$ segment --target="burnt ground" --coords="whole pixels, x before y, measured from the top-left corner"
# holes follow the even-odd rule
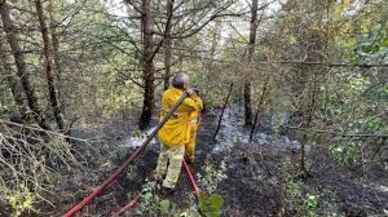
[[[225,173],[227,177],[218,183],[215,192],[224,198],[223,216],[265,217],[272,216],[297,216],[297,209],[288,199],[290,198],[284,188],[284,174],[293,174],[296,164],[292,159],[295,149],[278,149],[284,146],[290,146],[294,144],[283,144],[291,141],[270,139],[264,141],[248,142],[225,141],[217,143],[211,141],[212,135],[215,128],[216,116],[211,114],[204,117],[203,126],[198,135],[197,156],[194,169],[198,174],[205,175],[205,167],[210,164],[220,170],[222,161],[225,161]],[[369,174],[363,174],[358,170],[353,170],[339,166],[332,160],[328,156],[323,149],[317,148],[310,152],[308,158],[315,159],[308,164],[311,177],[297,181],[302,184],[301,198],[308,193],[319,195],[316,213],[320,216],[361,216],[388,216],[388,173],[379,167],[369,170]],[[128,173],[124,176],[109,190],[97,199],[83,212],[82,216],[110,216],[110,212],[127,203],[134,193],[139,192],[146,181],[146,177],[150,177],[156,165],[158,153],[158,143],[153,143],[142,157],[135,164],[130,166]],[[128,136],[134,123],[128,122],[112,123],[103,129],[100,139],[108,141],[105,142],[121,144]],[[112,167],[97,169],[97,172],[89,174],[96,177],[91,184],[90,179],[86,179],[84,184],[90,186],[101,184],[111,173],[113,167],[123,161],[128,148],[120,148],[119,151],[111,150],[115,153],[104,153],[112,158]],[[192,202],[191,189],[186,176],[182,173],[175,193],[167,198],[183,208],[190,206]],[[82,185],[83,192],[61,201],[70,204],[79,201],[90,189]],[[229,142],[234,142],[227,149],[219,147]],[[75,188],[68,188],[68,192],[78,190]],[[208,186],[201,186],[200,182],[200,188],[204,189]],[[242,131],[241,136],[247,135]],[[230,131],[220,133],[231,133]]]

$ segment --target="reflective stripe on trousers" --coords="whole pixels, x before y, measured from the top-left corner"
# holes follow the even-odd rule
[[[163,182],[163,187],[170,188],[175,188],[175,186],[179,178],[181,170],[182,162],[184,158],[185,151],[185,147],[184,146],[180,146],[168,149],[164,144],[160,143],[160,152],[158,160],[158,164],[156,170],[156,176],[161,179],[165,174],[166,176]]]

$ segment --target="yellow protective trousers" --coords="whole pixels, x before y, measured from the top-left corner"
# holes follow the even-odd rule
[[[190,114],[190,120],[189,124],[190,136],[189,142],[185,144],[185,148],[186,154],[190,159],[193,163],[195,159],[195,150],[197,133],[199,126],[199,112],[195,111]]]
[[[184,145],[171,148],[165,147],[167,146],[162,143],[160,143],[160,152],[158,160],[158,164],[155,172],[156,174],[156,178],[161,180],[161,179],[165,176],[162,186],[171,189],[175,188],[177,182],[179,178],[181,170],[182,162],[184,158],[185,151],[185,147]]]

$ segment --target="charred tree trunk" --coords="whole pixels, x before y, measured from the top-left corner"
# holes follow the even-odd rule
[[[0,0],[0,14],[3,24],[4,30],[6,33],[7,39],[14,57],[17,71],[17,75],[22,85],[25,94],[27,98],[28,105],[33,113],[33,117],[37,122],[42,129],[51,130],[39,106],[35,91],[30,81],[30,74],[27,72],[24,55],[20,48],[19,44],[18,33],[16,32],[17,28],[15,27],[13,22],[10,16],[10,10],[9,6],[5,0]]]
[[[252,122],[252,116],[251,99],[251,92],[250,94],[251,88],[251,82],[248,80],[247,79],[244,83],[244,89],[243,87],[244,97],[244,112],[245,122],[245,126],[251,126]]]
[[[165,36],[164,46],[165,50],[164,63],[165,67],[164,84],[164,88],[165,90],[168,89],[169,85],[169,81],[171,76],[171,66],[172,50],[171,45],[172,47],[171,30],[171,25],[167,25]],[[171,0],[167,0],[167,17],[171,17],[173,12],[173,1]]]
[[[264,86],[262,92],[262,93],[257,106],[253,123],[250,133],[249,141],[251,142],[253,139],[254,134],[258,121],[261,110],[266,98],[269,87],[269,81],[270,79],[268,75],[265,80]]]
[[[303,127],[303,128],[308,129],[311,127],[314,115],[314,110],[315,112],[317,104],[316,100],[318,96],[318,88],[319,88],[317,76],[317,73],[318,72],[314,71],[312,76],[313,76],[312,80],[311,89],[311,94],[310,101],[308,105],[304,120]],[[305,164],[305,145],[308,141],[309,136],[307,132],[303,135],[303,137],[301,145],[300,162],[300,168],[301,176],[303,177],[310,176],[310,175],[307,171]]]
[[[50,41],[48,27],[46,26],[44,14],[41,1],[39,0],[35,0],[35,5],[40,25],[40,29],[42,36],[44,48],[44,53],[46,64],[46,75],[48,84],[49,98],[56,122],[59,129],[62,130],[64,129],[64,119],[62,113],[60,109],[55,85],[54,76],[54,61],[53,54]]]
[[[252,59],[254,55],[255,49],[256,38],[257,22],[257,20],[258,0],[252,0],[251,14],[250,29],[249,41],[248,48],[248,64],[252,69]],[[245,120],[245,125],[247,126],[251,126],[252,122],[252,116],[251,95],[251,85],[250,76],[248,75],[243,79],[245,79],[244,84],[244,98]]]
[[[144,91],[144,97],[142,113],[139,122],[139,128],[143,130],[149,126],[151,121],[152,115],[154,108],[154,95],[155,87],[154,83],[155,77],[154,78],[153,49],[153,24],[150,5],[152,0],[142,0],[142,20],[143,46],[143,69]]]
[[[216,141],[216,138],[219,131],[220,130],[223,118],[226,108],[228,105],[230,98],[232,94],[234,83],[231,83],[229,88],[228,95],[226,96],[224,104],[222,108],[221,112],[216,129],[216,130],[213,136],[213,141]]]

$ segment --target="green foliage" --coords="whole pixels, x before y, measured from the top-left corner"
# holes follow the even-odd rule
[[[152,216],[175,217],[199,217],[198,209],[207,217],[217,217],[221,216],[224,201],[221,196],[213,193],[216,189],[219,183],[226,178],[225,171],[225,163],[221,162],[221,169],[218,170],[209,163],[205,168],[205,176],[199,176],[200,185],[204,187],[204,189],[209,190],[210,194],[201,192],[197,209],[193,200],[192,205],[188,208],[178,208],[175,203],[167,199],[160,198],[157,193],[160,190],[158,185],[154,182],[147,181],[143,188],[141,199],[142,202],[137,210],[137,214],[144,216]]]
[[[216,194],[210,195],[205,194],[207,193],[201,192],[199,198],[199,208],[203,214],[204,215],[207,217],[220,217],[222,213],[222,210],[221,210],[224,203],[224,202],[223,198],[219,195]]]
[[[330,123],[332,129],[336,129],[337,135],[330,140],[329,152],[332,158],[336,160],[340,165],[347,166],[353,166],[358,163],[361,158],[361,149],[363,144],[368,142],[362,137],[343,137],[342,134],[348,135],[371,134],[371,135],[388,133],[388,129],[384,121],[382,108],[387,105],[386,101],[387,95],[385,90],[385,86],[375,82],[372,76],[343,70],[345,71],[338,71],[335,75],[336,82],[329,83],[323,90],[327,92],[324,105],[323,118],[328,123]]]
[[[379,62],[383,61],[387,61],[386,56],[388,53],[388,33],[385,27],[386,23],[378,23],[370,28],[367,33],[364,34],[359,40],[354,50],[355,54],[354,61],[357,63],[369,63],[378,61]]]
[[[341,133],[346,134],[378,134],[387,132],[387,128],[381,115],[382,113],[376,114],[380,109],[381,103],[386,96],[385,88],[372,83],[370,78],[362,75],[350,72],[342,72],[335,75],[339,82],[335,87],[329,87],[330,94],[326,97],[326,102],[325,106],[324,117],[329,122],[333,123],[337,131],[338,135],[333,138],[334,142],[329,147],[329,153],[340,165],[347,166],[351,166],[360,161],[361,155],[361,145],[365,142],[359,139],[357,140],[351,140],[348,138],[342,138]]]
[[[334,10],[335,8],[334,13],[336,17],[340,17],[344,15],[342,14],[349,8],[351,1],[347,0],[343,0],[345,1],[341,1],[335,5]]]
[[[311,194],[307,194],[306,200],[305,201],[305,205],[307,209],[316,209],[318,206],[318,199],[316,195]]]
[[[32,210],[33,208],[33,204],[35,197],[31,191],[25,186],[21,184],[18,191],[8,192],[7,191],[5,197],[10,206],[12,210],[11,216],[14,217],[18,217],[22,215],[22,214]]]
[[[135,85],[132,82],[121,77],[123,75],[121,71],[118,71],[127,64],[126,60],[123,56],[117,55],[111,62],[102,66],[104,76],[101,77],[96,81],[101,88],[98,88],[98,102],[97,100],[98,106],[103,107],[103,114],[108,117],[119,113],[127,111],[132,108],[141,106],[141,93],[137,90]],[[127,52],[131,52],[130,50]]]
[[[317,195],[312,194],[308,193],[306,196],[304,203],[305,212],[305,216],[308,217],[313,217],[317,216],[316,213],[316,209],[317,209],[319,204],[318,197]]]
[[[222,181],[227,178],[226,173],[226,165],[225,161],[222,161],[219,169],[218,169],[214,166],[211,164],[205,164],[204,173],[203,175],[199,174],[198,175],[197,174],[200,185],[204,187],[204,190],[210,194],[214,193],[216,191],[218,184]]]
[[[7,113],[9,110],[9,109],[8,105],[0,101],[0,116],[2,116],[2,115]]]
[[[388,102],[388,84],[380,84],[370,88],[367,92],[366,90],[365,96],[370,100],[372,100],[376,102]]]
[[[32,145],[31,143],[18,143],[18,148],[14,148],[13,156],[12,160],[6,162],[7,158],[2,159],[6,166],[2,168],[0,179],[0,197],[4,196],[6,203],[11,207],[12,217],[23,216],[33,216],[32,214],[42,216],[43,214],[39,212],[39,208],[45,203],[46,210],[49,206],[54,207],[53,202],[53,197],[45,192],[55,192],[57,189],[57,184],[62,182],[64,173],[70,170],[76,174],[84,174],[79,171],[85,172],[85,161],[72,153],[71,146],[62,139],[55,137],[45,137],[51,139],[47,142],[41,143],[36,142]],[[0,143],[7,147],[14,147],[15,143],[11,143],[3,137],[8,136],[20,136],[20,138],[26,138],[21,134],[11,134],[4,132],[4,134],[0,134]],[[85,146],[80,149],[84,158],[95,160],[99,155],[96,151],[92,157],[90,151],[84,149],[90,145],[85,142]],[[92,175],[88,180],[93,179]],[[42,152],[44,146],[45,152]]]
[[[177,210],[176,209],[176,204],[166,199],[159,201],[159,209],[160,213],[162,216],[166,216],[166,217],[171,215],[171,213],[176,213],[171,211]]]
[[[332,158],[336,160],[340,165],[347,166],[351,166],[358,162],[360,162],[359,161],[361,157],[361,146],[359,143],[353,142],[343,142],[345,143],[341,143],[330,145],[329,150],[329,152]]]
[[[159,198],[155,193],[157,191],[157,187],[156,182],[151,182],[147,180],[146,179],[146,184],[143,185],[143,188],[141,196],[141,201],[139,208],[135,211],[137,211],[137,214],[144,216],[156,216],[159,212],[159,203],[160,199]]]
[[[12,95],[10,89],[6,86],[1,85],[1,82],[0,85],[0,118],[3,114],[7,114],[10,111],[15,111],[16,109],[16,107],[13,98],[12,100]]]
[[[289,204],[288,209],[296,216],[313,217],[317,216],[317,210],[319,207],[319,195],[312,192],[306,192],[306,188],[305,190],[303,180],[294,178],[288,171],[290,165],[284,164],[284,176],[286,182],[285,187],[286,197]]]
[[[209,76],[205,73],[199,72],[194,73],[190,74],[191,78],[191,82],[193,86],[197,87],[200,91],[200,95],[203,99],[206,106],[209,107],[217,107],[222,105],[224,101],[225,94],[227,91],[227,86],[222,85],[222,83],[218,82],[216,82],[218,78],[217,79],[216,75]]]
[[[143,187],[141,198],[141,202],[139,207],[135,212],[140,216],[159,217],[201,217],[197,211],[194,207],[194,203],[188,208],[178,208],[176,204],[172,201],[168,199],[163,199],[158,196],[157,192],[160,190],[158,185],[154,182],[151,182],[146,179],[146,183]]]
[[[287,194],[294,200],[300,198],[302,191],[302,183],[294,180],[294,179],[289,178],[287,184]]]

